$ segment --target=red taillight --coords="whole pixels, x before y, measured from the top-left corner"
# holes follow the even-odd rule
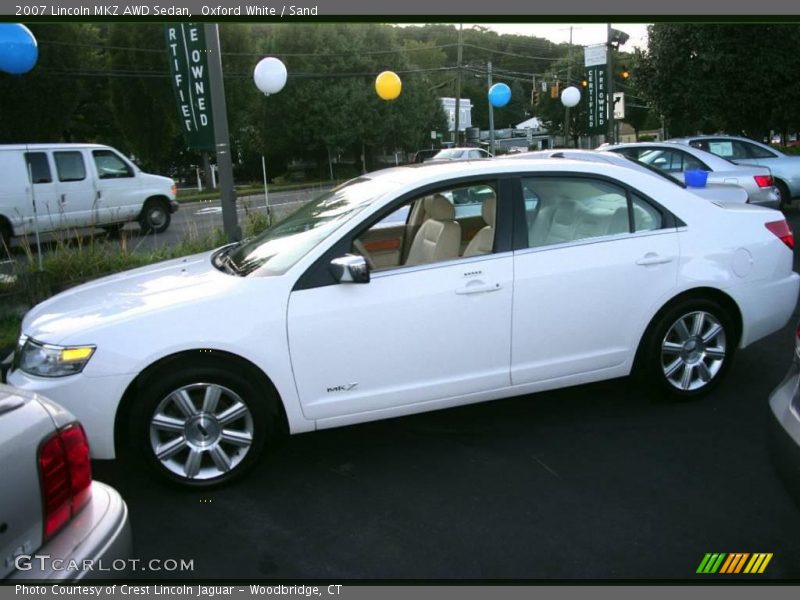
[[[793,233],[786,220],[767,222],[765,225],[767,229],[779,238],[784,244],[792,250],[794,247],[794,238]]]
[[[773,176],[769,175],[755,175],[754,179],[758,187],[761,188],[772,187],[774,184]]]
[[[40,446],[38,459],[44,510],[44,540],[48,539],[64,526],[89,500],[92,481],[88,442],[82,427],[76,422],[65,427],[51,436]]]

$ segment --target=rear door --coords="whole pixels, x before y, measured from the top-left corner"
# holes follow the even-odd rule
[[[528,248],[514,251],[514,293],[511,380],[514,385],[560,380],[559,385],[624,375],[638,343],[642,324],[652,317],[653,308],[674,287],[677,275],[679,252],[676,230],[671,215],[652,201],[619,183],[604,179],[566,174],[523,178]]]

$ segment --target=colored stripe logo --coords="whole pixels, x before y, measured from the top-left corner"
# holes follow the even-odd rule
[[[699,574],[762,574],[773,557],[773,553],[706,553],[696,571]]]

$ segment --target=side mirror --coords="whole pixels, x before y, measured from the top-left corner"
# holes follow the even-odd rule
[[[336,281],[340,283],[369,283],[370,279],[370,273],[367,261],[364,257],[359,255],[349,254],[333,259],[330,264],[331,271]]]

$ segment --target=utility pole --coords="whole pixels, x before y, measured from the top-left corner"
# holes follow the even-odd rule
[[[495,134],[494,123],[493,106],[491,100],[489,100],[489,116],[490,138],[490,153],[494,155],[495,151]],[[493,83],[492,80],[492,62],[488,60],[487,67],[487,90],[491,89]]]
[[[571,75],[572,69],[571,70],[572,65],[571,61],[572,57],[573,31],[573,27],[571,25],[569,29],[570,34],[569,39],[568,57],[567,78],[567,86],[572,85]],[[566,147],[570,147],[570,107],[565,106],[564,144]]]
[[[612,28],[610,22],[607,25],[607,71],[606,76],[607,100],[606,105],[608,114],[607,119],[607,125],[606,142],[612,144],[616,142],[615,137],[614,100],[613,99],[614,88],[613,69],[613,55]]]
[[[461,66],[462,62],[462,48],[463,50],[462,40],[463,24],[460,24],[459,27],[457,53],[457,74],[456,87],[455,110],[455,126],[453,140],[457,147],[459,144],[460,112],[461,80],[462,76]]]
[[[211,23],[205,23],[204,30],[207,46],[209,51],[208,62],[216,154],[219,173],[219,186],[220,190],[224,232],[229,241],[233,242],[241,240],[241,230],[238,224],[238,219],[234,186],[231,154],[226,105],[224,88],[218,25]]]

